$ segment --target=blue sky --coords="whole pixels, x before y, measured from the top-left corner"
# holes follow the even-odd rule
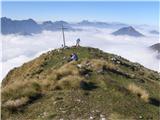
[[[38,21],[50,20],[54,21],[59,20],[63,20],[71,22],[77,22],[83,20],[98,21],[115,22],[119,22],[133,24],[143,24],[154,25],[158,25],[159,19],[159,2],[135,2],[104,2],[50,2],[52,1],[44,2],[13,2],[9,1],[11,2],[2,2],[2,16],[5,16],[14,19],[25,19],[32,18]]]

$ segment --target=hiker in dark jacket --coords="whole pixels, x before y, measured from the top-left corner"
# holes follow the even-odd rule
[[[76,41],[76,47],[79,47],[80,46],[79,42],[80,44],[80,39],[79,37]]]

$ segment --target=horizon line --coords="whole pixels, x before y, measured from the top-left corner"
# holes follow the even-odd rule
[[[29,17],[24,19],[25,18],[16,19],[18,18],[12,18],[5,16],[1,16],[1,18],[5,18],[10,19],[14,21],[15,20],[19,21],[32,19],[33,20],[36,22],[41,23],[48,21],[54,22],[63,21],[69,23],[79,23],[84,21],[93,22],[100,22],[112,24],[117,24],[115,23],[119,24],[134,25],[141,25],[152,26],[156,26],[158,25],[146,24],[140,24],[128,23],[117,21],[107,21],[97,20],[93,20],[83,19],[79,21],[71,21],[59,19],[55,20],[50,19],[46,20],[37,20],[34,18]],[[160,27],[159,24],[158,27]]]

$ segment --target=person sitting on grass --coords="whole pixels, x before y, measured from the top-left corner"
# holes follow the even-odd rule
[[[70,60],[69,58],[68,62],[73,61],[78,61],[78,57],[76,53],[72,53],[70,56]]]

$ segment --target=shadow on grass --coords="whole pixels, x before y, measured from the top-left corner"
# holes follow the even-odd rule
[[[35,94],[29,97],[28,105],[29,104],[30,104],[39,99],[43,96],[42,95],[41,93],[36,93],[38,94]]]
[[[82,81],[80,83],[80,88],[84,90],[92,90],[97,88],[97,87],[94,83],[90,82]]]
[[[159,100],[155,98],[150,98],[149,101],[149,103],[155,106],[159,107],[160,105],[160,100]]]

